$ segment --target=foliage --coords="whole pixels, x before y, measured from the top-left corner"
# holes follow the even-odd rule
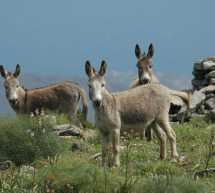
[[[52,128],[50,124],[42,123],[42,128],[44,132],[41,139],[34,144],[32,142],[32,138],[34,141],[38,140],[38,134],[39,136],[38,127],[38,120],[34,120],[24,115],[16,117],[0,117],[0,134],[1,138],[0,143],[0,162],[4,161],[9,160],[16,164],[16,165],[29,164],[33,163],[36,158],[43,157],[53,156],[63,150],[64,145],[63,141],[58,138],[51,132]],[[35,151],[35,146],[37,146],[38,151]]]

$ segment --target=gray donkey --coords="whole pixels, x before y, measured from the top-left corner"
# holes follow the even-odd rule
[[[81,123],[79,121],[76,116],[77,108],[81,97],[83,105],[82,114],[83,120],[87,120],[88,110],[88,106],[84,90],[77,84],[72,82],[64,82],[49,86],[46,87],[29,90],[22,87],[17,79],[20,73],[20,67],[18,64],[14,73],[7,73],[1,64],[0,69],[2,77],[5,79],[4,85],[6,92],[6,96],[8,100],[10,105],[17,114],[21,113],[22,114],[28,114],[35,111],[38,108],[40,111],[42,107],[43,108],[53,111],[57,111],[60,113],[64,113],[68,115],[69,120],[73,122],[79,127],[83,128]]]
[[[108,134],[111,134],[114,154],[114,165],[120,165],[119,154],[119,148],[120,132],[121,128],[127,130],[131,128],[138,129],[144,129],[150,125],[151,125],[159,139],[161,144],[160,149],[160,158],[166,158],[166,141],[164,132],[165,132],[170,142],[171,148],[171,155],[172,159],[176,159],[178,155],[176,148],[176,135],[169,123],[169,116],[168,114],[170,106],[170,94],[180,96],[187,101],[189,100],[187,93],[180,92],[171,90],[160,84],[147,84],[125,91],[111,94],[106,90],[104,76],[107,69],[105,61],[103,60],[98,74],[91,66],[89,61],[86,61],[85,70],[89,78],[88,82],[89,90],[89,96],[95,111],[95,126],[99,129],[102,146],[102,165],[106,165],[106,160],[108,148]],[[162,129],[157,128],[159,124]]]
[[[135,54],[138,59],[138,61],[136,65],[138,69],[138,75],[134,77],[134,79],[130,87],[131,88],[133,88],[144,84],[151,83],[159,83],[158,79],[157,78],[152,72],[152,68],[154,64],[153,63],[151,60],[154,54],[154,49],[153,44],[150,44],[147,55],[146,56],[145,51],[142,55],[141,52],[139,45],[137,44],[135,48]]]
[[[153,44],[150,44],[147,55],[145,53],[141,54],[141,50],[138,44],[136,44],[135,50],[135,54],[138,59],[138,61],[136,65],[138,69],[138,75],[134,77],[134,79],[130,87],[130,88],[134,88],[138,86],[150,83],[159,83],[158,79],[157,78],[152,72],[153,63],[151,60],[154,54],[154,49]],[[145,132],[144,135],[149,142],[153,137],[153,133],[151,127],[148,127]],[[141,140],[142,138],[142,132],[141,134]]]

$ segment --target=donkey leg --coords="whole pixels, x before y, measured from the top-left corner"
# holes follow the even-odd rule
[[[154,131],[160,142],[160,158],[163,159],[166,157],[166,137],[165,133],[159,126],[156,122],[153,122],[152,124],[152,128]]]
[[[149,126],[148,126],[145,131],[145,136],[147,140],[147,141],[151,141],[153,138],[153,131],[151,127]]]
[[[83,128],[83,126],[82,125],[76,116],[76,113],[72,112],[71,114],[71,111],[68,115],[68,119],[72,122],[77,126],[81,128],[82,130]]]
[[[114,166],[118,166],[120,165],[119,154],[119,146],[120,134],[120,130],[121,129],[117,128],[113,130],[112,130],[111,134],[112,138],[113,149],[114,155]]]
[[[158,122],[158,123],[162,129],[163,129],[167,136],[170,142],[171,148],[171,157],[173,158],[177,158],[179,156],[177,152],[176,145],[176,135],[174,131],[170,125],[167,117],[165,120],[165,117],[164,119],[160,119]]]
[[[102,145],[102,166],[104,167],[106,164],[107,159],[108,145],[108,134],[99,129],[100,136]]]

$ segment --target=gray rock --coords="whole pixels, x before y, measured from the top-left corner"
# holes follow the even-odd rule
[[[73,144],[72,149],[72,151],[77,150],[85,150],[87,147],[87,145],[84,140],[81,139],[79,140]]]
[[[204,101],[203,105],[208,109],[212,109],[215,108],[215,98],[211,98],[209,99],[205,101]]]
[[[193,86],[199,87],[200,86],[205,86],[203,84],[203,80],[201,80],[193,79],[191,82]]]
[[[210,72],[205,75],[205,78],[210,79],[211,78],[215,78],[215,70],[214,70]]]
[[[81,136],[79,135],[83,132],[79,127],[72,125],[64,124],[66,125],[55,125],[53,128],[53,129],[57,135],[62,136]]]
[[[204,86],[208,86],[210,81],[208,79],[204,79],[202,82],[203,87]]]
[[[213,122],[215,122],[215,109],[213,109],[209,111],[207,115],[208,118]]]
[[[201,105],[205,99],[205,94],[199,91],[194,91],[190,96],[190,105],[189,112],[193,113],[196,112],[196,111]]]
[[[97,139],[98,137],[98,135],[96,131],[92,130],[88,130],[88,131],[83,132],[80,137],[81,137],[81,139],[85,140],[83,141],[88,141]]]
[[[209,84],[210,85],[215,85],[215,78],[211,78]]]
[[[205,101],[206,100],[210,98],[213,98],[214,96],[215,95],[211,93],[211,94],[206,95]]]
[[[7,170],[11,167],[12,163],[12,162],[8,160],[9,161],[1,162],[0,163],[0,171],[3,170]]]
[[[193,73],[192,74],[195,76],[205,76],[206,72],[203,70],[204,71],[200,70],[195,70],[191,72]],[[204,78],[203,77],[203,79],[204,79]]]
[[[215,85],[210,85],[208,86],[203,88],[198,91],[201,92],[205,94],[206,95],[213,93],[215,93]]]
[[[215,58],[213,57],[209,58],[207,58],[201,61],[197,61],[194,65],[194,70],[215,70]]]

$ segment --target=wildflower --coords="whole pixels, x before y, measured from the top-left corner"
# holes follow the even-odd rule
[[[129,132],[132,134],[135,132],[132,130]]]
[[[45,130],[43,127],[43,132],[44,134]]]
[[[44,112],[43,108],[41,108],[41,112],[40,115],[43,116],[44,116]]]
[[[125,136],[127,136],[127,132],[124,131],[123,134]]]
[[[39,112],[38,107],[35,111],[36,115],[39,115]]]
[[[33,112],[31,112],[30,118],[33,118],[34,116]]]
[[[41,127],[41,125],[42,121],[40,119],[38,122],[38,126]]]
[[[30,134],[30,130],[28,128],[27,133]]]
[[[31,135],[32,139],[34,137],[34,133],[32,131]]]

